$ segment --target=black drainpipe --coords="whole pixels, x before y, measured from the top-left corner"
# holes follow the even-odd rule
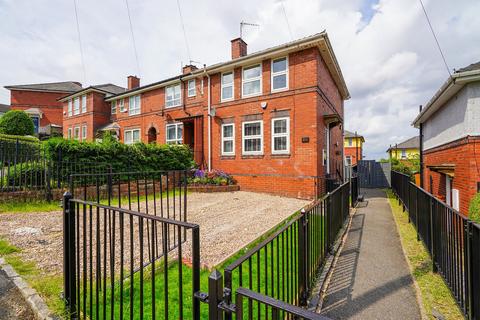
[[[420,151],[419,149],[420,157],[420,187],[423,188],[424,188],[424,170],[423,151],[423,123],[420,122],[419,127],[419,145]],[[420,114],[422,111],[422,105],[420,105],[419,108]]]

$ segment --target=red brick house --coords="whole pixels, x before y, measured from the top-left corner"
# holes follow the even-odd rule
[[[422,110],[413,122],[414,126],[420,129],[420,143],[422,175],[421,183],[425,189],[465,215],[467,215],[470,200],[480,189],[480,62],[458,70],[447,80]]]
[[[59,99],[63,104],[63,137],[74,139],[81,141],[93,141],[96,137],[97,131],[110,124],[112,116],[110,103],[105,100],[113,95],[125,92],[126,89],[112,84],[104,84],[87,87],[72,93]]]
[[[364,137],[355,133],[345,130],[344,133],[344,145],[345,165],[350,166],[355,166],[359,160],[363,160],[363,143],[365,143]]]
[[[190,65],[184,67],[181,75],[142,86],[138,78],[130,76],[128,90],[115,94],[106,94],[96,99],[91,99],[93,110],[102,110],[103,118],[94,115],[91,123],[83,120],[74,123],[86,123],[87,139],[92,138],[97,130],[111,130],[118,133],[120,140],[126,143],[133,143],[137,141],[163,143],[182,143],[192,146],[196,163],[207,169],[220,169],[234,175],[243,190],[270,192],[308,198],[325,192],[325,177],[343,178],[343,101],[349,98],[349,93],[326,32],[321,33],[247,55],[247,44],[240,38],[231,41],[231,60],[200,68]],[[73,126],[73,117],[66,112],[64,120],[64,131]],[[72,98],[86,93],[78,92],[62,99],[66,111]],[[111,123],[106,125],[107,110],[111,112]]]
[[[77,82],[68,81],[62,82],[21,85],[15,85],[5,86],[6,89],[10,90],[10,105],[12,110],[22,110],[29,114],[34,122],[36,134],[49,134],[52,127],[61,128],[63,119],[63,104],[58,99],[68,94],[76,91],[82,88],[81,84]]]

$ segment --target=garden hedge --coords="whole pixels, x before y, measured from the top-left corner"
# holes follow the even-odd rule
[[[17,110],[10,110],[3,115],[0,119],[0,133],[4,134],[15,135],[34,135],[34,124],[32,120],[25,111]]]
[[[480,193],[477,193],[472,199],[469,205],[469,216],[468,214],[469,219],[470,219],[478,223],[480,223]]]

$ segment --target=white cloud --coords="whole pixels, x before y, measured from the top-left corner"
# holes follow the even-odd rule
[[[448,76],[419,4],[417,0],[357,0],[345,1],[323,0],[283,0],[293,36],[298,38],[327,29],[352,97],[346,104],[346,128],[364,134],[367,142],[365,151],[368,158],[381,158],[389,145],[416,134],[410,123],[418,111],[418,105],[426,103]],[[176,1],[129,0],[140,63],[142,84],[153,82],[178,73],[182,63],[187,63],[190,59],[208,64],[230,59],[230,40],[239,35],[239,22],[243,20],[260,24],[258,28],[253,27],[244,29],[250,52],[289,41],[290,36],[279,0],[212,1],[180,0],[191,56],[187,55]],[[46,1],[0,0],[0,39],[2,46],[0,53],[0,85],[69,80],[84,81],[72,1],[55,0]],[[125,85],[127,75],[137,73],[126,8],[123,1],[105,0],[77,0],[88,85],[109,82]],[[476,0],[452,1],[445,0],[431,1],[424,2],[451,68],[458,68],[480,60],[480,20],[476,17],[480,11],[480,2]],[[8,91],[1,89],[0,102],[8,103]]]

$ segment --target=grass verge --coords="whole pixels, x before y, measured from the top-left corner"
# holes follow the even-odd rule
[[[65,312],[64,303],[60,297],[60,293],[63,289],[63,277],[60,275],[52,275],[46,274],[37,268],[35,263],[23,261],[20,256],[21,249],[10,244],[6,240],[0,239],[0,255],[4,258],[6,262],[12,266],[15,270],[31,287],[35,289],[44,300],[52,312],[58,315],[63,315]]]
[[[417,234],[413,225],[408,222],[408,215],[402,209],[395,198],[391,190],[387,190],[387,195],[400,236],[402,245],[411,269],[414,278],[420,290],[422,303],[427,315],[430,319],[435,319],[432,315],[433,309],[439,312],[447,319],[464,319],[463,315],[449,289],[440,274],[432,272],[432,261],[422,241],[417,241]]]
[[[0,213],[24,213],[39,212],[43,212],[60,211],[61,210],[59,201],[54,201],[50,202],[38,200],[34,201],[22,201],[14,200],[12,201],[2,201],[0,204]]]

